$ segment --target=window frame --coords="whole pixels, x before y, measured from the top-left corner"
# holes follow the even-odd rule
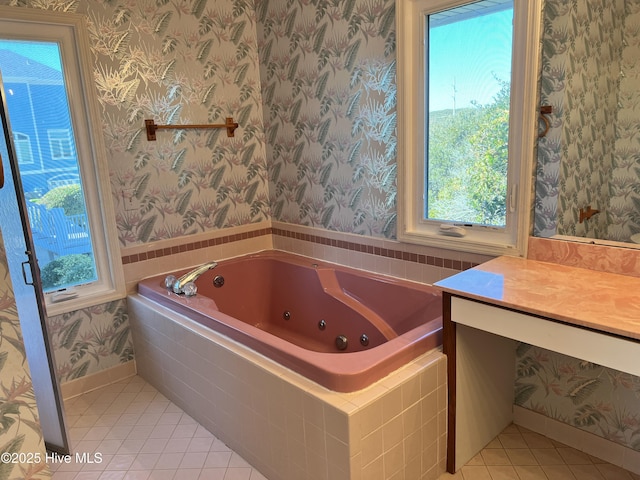
[[[0,6],[0,30],[3,38],[27,41],[55,42],[59,44],[73,130],[72,141],[75,145],[80,176],[90,223],[94,257],[96,264],[98,280],[89,284],[73,287],[78,294],[75,298],[53,303],[51,293],[45,294],[47,316],[53,316],[109,302],[126,297],[125,281],[120,258],[106,154],[98,103],[92,73],[92,60],[86,19],[82,15],[41,10]]]
[[[514,0],[514,15],[510,113],[507,194],[507,226],[503,228],[477,226],[467,227],[465,237],[452,237],[437,233],[441,224],[450,222],[423,219],[424,167],[425,134],[428,117],[424,111],[426,86],[425,43],[426,15],[477,2],[468,0],[399,0],[397,4],[398,66],[398,240],[405,242],[487,255],[525,255],[530,226],[534,153],[537,134],[537,90],[540,55],[540,41],[542,14],[542,0]]]

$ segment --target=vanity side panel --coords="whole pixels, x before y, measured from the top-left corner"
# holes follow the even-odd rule
[[[468,319],[461,318],[462,313],[455,306],[463,299],[452,297],[452,319],[456,324],[456,349],[455,464],[456,471],[468,462],[513,421],[513,408],[516,342],[510,339],[482,331],[462,324]],[[486,321],[484,311],[464,312],[465,317],[472,316],[479,322]]]

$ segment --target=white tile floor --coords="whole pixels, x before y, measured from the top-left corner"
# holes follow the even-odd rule
[[[506,429],[454,475],[443,474],[438,480],[639,480],[639,476],[519,426],[511,425]]]
[[[267,480],[259,472],[140,377],[135,376],[126,380],[80,396],[65,402],[70,439],[74,455],[70,464],[49,462],[55,480]],[[86,462],[81,456],[76,462],[75,453],[86,454],[85,459],[92,459],[93,463]]]
[[[259,472],[140,377],[136,376],[126,380],[80,396],[65,402],[69,430],[73,451],[92,459],[94,463],[79,461],[73,455],[71,463],[49,463],[53,473],[53,480],[267,480]],[[455,475],[445,474],[438,480],[640,480],[640,475],[636,475],[512,424]],[[102,457],[99,463],[97,453]]]

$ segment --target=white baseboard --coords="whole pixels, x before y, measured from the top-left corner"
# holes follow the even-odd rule
[[[611,441],[591,433],[519,406],[514,405],[514,423],[559,442],[629,471],[640,475],[640,452]]]
[[[74,380],[72,380],[61,384],[61,390],[63,401],[107,385],[123,380],[136,374],[136,365],[134,360],[103,370]]]

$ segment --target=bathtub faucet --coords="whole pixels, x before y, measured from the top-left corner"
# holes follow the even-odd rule
[[[195,268],[191,271],[178,278],[174,283],[172,288],[175,293],[183,293],[184,286],[190,282],[194,282],[198,278],[204,273],[209,270],[215,268],[218,262],[212,261]]]

